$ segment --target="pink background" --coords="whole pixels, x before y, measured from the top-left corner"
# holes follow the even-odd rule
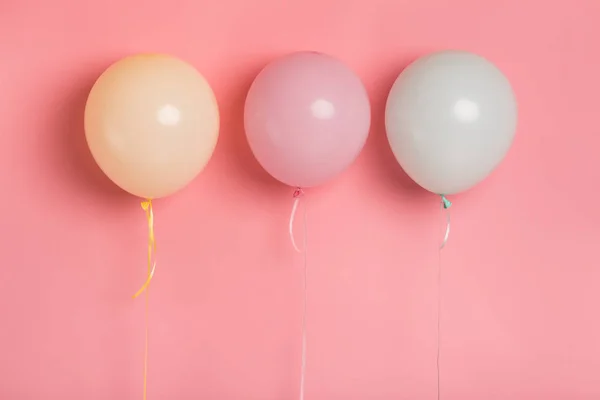
[[[600,2],[593,0],[562,1],[522,0],[487,1],[467,0],[127,1],[7,0],[0,7],[0,147],[2,200],[0,270],[0,399],[141,399],[143,348],[143,302],[130,299],[145,277],[146,224],[137,200],[117,190],[96,168],[86,148],[82,127],[83,103],[95,79],[110,63],[130,53],[149,51],[169,52],[189,61],[205,74],[215,89],[222,112],[221,140],[207,169],[185,192],[155,205],[160,264],[151,292],[151,347],[149,399],[297,399],[300,357],[301,297],[301,257],[293,252],[286,233],[292,191],[269,178],[252,158],[242,132],[242,102],[253,77],[272,58],[297,49],[329,52],[350,64],[364,80],[373,103],[373,132],[359,160],[332,184],[309,193],[309,334],[307,400],[435,399],[436,274],[442,220],[437,199],[412,184],[396,165],[383,133],[383,108],[387,92],[400,70],[418,56],[437,49],[458,48],[479,52],[498,64],[513,83],[521,106],[517,141],[504,163],[486,182],[466,195],[454,197],[452,233],[442,257],[443,281],[442,393],[444,400],[497,399],[583,400],[600,398],[599,260],[600,180],[598,121]]]

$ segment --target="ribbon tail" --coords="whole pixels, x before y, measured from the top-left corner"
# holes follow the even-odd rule
[[[145,293],[145,334],[144,357],[144,364],[143,387],[143,400],[147,400],[147,392],[148,370],[149,343],[149,298],[147,290]]]
[[[306,329],[305,322],[304,322],[302,338],[302,365],[300,385],[300,391],[299,398],[300,400],[304,400],[305,386],[305,378],[306,356],[306,340],[307,342],[306,333]],[[305,320],[306,316],[304,316]]]
[[[154,275],[156,267],[156,262],[154,262],[151,269],[146,281],[144,284],[133,296],[134,299],[140,296],[143,292],[147,290]]]
[[[295,217],[299,203],[300,199],[300,197],[295,197],[290,217],[289,224],[289,234],[291,242],[295,250],[296,250],[299,254],[301,251],[297,245],[295,239],[294,235],[293,228]]]

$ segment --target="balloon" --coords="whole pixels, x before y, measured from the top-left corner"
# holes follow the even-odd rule
[[[442,51],[420,58],[401,73],[392,87],[386,106],[386,126],[388,141],[397,160],[408,175],[422,187],[437,194],[453,194],[467,190],[487,177],[504,158],[513,141],[517,122],[517,108],[514,93],[507,78],[491,63],[478,55],[457,51]]]
[[[150,199],[167,196],[183,188],[203,169],[211,157],[217,142],[219,127],[219,111],[214,94],[206,80],[190,65],[178,59],[166,55],[150,54],[141,54],[125,58],[110,66],[98,79],[90,92],[85,109],[85,128],[87,143],[97,164],[112,181],[126,191],[137,196]]]
[[[307,188],[321,184],[340,173],[354,161],[362,149],[367,139],[370,126],[370,106],[367,93],[360,79],[342,62],[328,55],[312,52],[298,52],[281,58],[266,66],[255,79],[248,93],[245,105],[245,130],[250,147],[261,166],[276,179],[288,185]]]

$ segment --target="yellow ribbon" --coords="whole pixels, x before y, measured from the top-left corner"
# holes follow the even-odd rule
[[[156,266],[155,255],[156,246],[154,232],[154,218],[151,199],[142,202],[141,205],[146,214],[148,225],[148,258],[147,279],[143,286],[137,291],[133,297],[134,299],[145,292],[145,340],[144,363],[143,400],[147,400],[147,387],[148,365],[148,333],[149,329],[148,318],[149,310],[148,295],[148,287],[154,275]]]
[[[136,298],[140,295],[147,290],[154,275],[156,264],[154,259],[154,255],[156,248],[154,232],[154,218],[152,206],[152,202],[149,198],[148,200],[142,202],[141,205],[142,209],[146,212],[146,215],[148,223],[148,230],[149,234],[148,239],[148,274],[147,279],[143,286],[136,292],[133,298]]]

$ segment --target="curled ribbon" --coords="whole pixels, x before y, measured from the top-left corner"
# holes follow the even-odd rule
[[[143,399],[147,400],[147,388],[148,366],[148,333],[149,329],[148,318],[148,288],[155,272],[156,266],[155,256],[156,246],[154,232],[154,218],[151,199],[142,202],[141,205],[146,214],[148,226],[148,253],[147,278],[144,284],[133,296],[134,300],[143,293],[145,293],[145,340],[144,363]]]
[[[295,250],[300,253],[301,251],[296,244],[293,231],[293,226],[295,217],[300,200],[300,199],[304,194],[303,188],[297,187],[293,193],[293,197],[294,201],[290,217],[289,224],[289,233],[291,242]]]
[[[133,298],[136,298],[144,292],[149,286],[152,279],[154,275],[156,266],[156,262],[154,259],[154,255],[156,248],[154,230],[154,218],[152,206],[152,202],[149,198],[148,200],[142,202],[141,205],[142,209],[146,212],[146,214],[148,225],[148,274],[147,279],[143,285],[133,296]]]
[[[440,250],[444,248],[448,240],[450,229],[451,224],[449,208],[450,208],[452,204],[445,196],[446,195],[440,195],[441,197],[441,208],[445,211],[446,219],[446,227],[444,237],[442,242],[440,246]]]

